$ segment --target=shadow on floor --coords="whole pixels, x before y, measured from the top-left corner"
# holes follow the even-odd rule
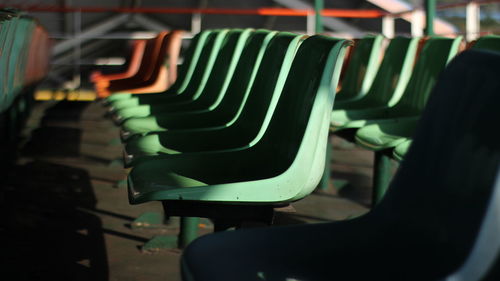
[[[0,236],[3,243],[0,254],[3,265],[0,269],[0,274],[3,280],[98,280],[108,280],[108,269],[106,248],[104,242],[104,231],[100,218],[93,214],[84,211],[84,209],[94,209],[96,201],[90,180],[86,171],[59,165],[37,161],[14,167],[5,181],[3,187],[3,203],[0,209],[4,219],[0,225]]]
[[[85,112],[91,104],[91,102],[83,101],[60,101],[46,110],[44,116],[42,123],[48,122],[52,120],[59,120],[63,119],[67,121],[82,121],[85,117]],[[100,113],[93,117],[97,118],[101,118],[104,116]]]
[[[56,156],[65,157],[76,157],[80,156],[80,145],[82,133],[80,129],[59,127],[41,127],[32,131],[30,139],[24,147],[21,152],[23,156],[47,156],[58,157]]]

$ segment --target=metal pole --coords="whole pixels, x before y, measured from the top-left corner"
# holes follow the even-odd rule
[[[424,22],[423,24],[424,13],[421,9],[417,9],[412,12],[411,19],[411,36],[414,37],[419,37],[423,36],[423,28]]]
[[[372,203],[372,207],[373,207],[380,202],[389,186],[391,178],[391,158],[380,151],[376,151],[374,161],[373,187]]]
[[[73,77],[73,81],[72,90],[79,89],[81,85],[81,70],[80,66],[81,60],[81,55],[82,41],[80,36],[81,36],[82,29],[81,31],[82,21],[82,15],[80,10],[78,10],[74,15],[74,22],[75,20],[74,27],[74,38],[78,38],[76,46],[74,52],[74,60]]]
[[[382,34],[386,37],[390,39],[394,38],[395,34],[395,21],[394,17],[390,16],[384,16],[382,19]]]
[[[198,33],[201,31],[201,27],[202,17],[200,13],[193,13],[191,19],[191,32],[193,35]]]
[[[310,12],[307,16],[307,34],[309,35],[313,35],[315,32],[315,14],[311,13]]]
[[[198,228],[199,218],[197,217],[181,217],[180,222],[180,231],[178,239],[178,246],[180,249],[184,249],[187,245],[195,239],[197,238],[198,234]]]
[[[430,36],[434,35],[434,25],[433,25],[435,17],[436,11],[436,0],[426,0],[426,6],[425,4],[426,14],[426,20],[425,35]]]
[[[480,31],[480,6],[475,2],[469,2],[466,7],[466,40],[469,42],[474,40],[478,38]]]
[[[315,6],[314,4],[315,12],[315,32],[317,33],[321,33],[324,31],[323,26],[323,21],[321,13],[324,7],[324,0],[315,0]]]

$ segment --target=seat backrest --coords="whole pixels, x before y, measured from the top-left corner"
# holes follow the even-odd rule
[[[456,54],[461,43],[462,37],[458,37],[454,39],[436,36],[428,39],[422,49],[417,60],[416,64],[410,79],[401,98],[391,111],[394,116],[400,116],[419,115],[423,109],[432,90],[440,74],[446,66],[446,65]]]
[[[485,216],[482,222],[480,231],[475,242],[472,250],[465,263],[455,272],[446,277],[443,281],[494,281],[500,279],[500,238],[500,222],[498,219],[500,216],[500,169],[498,169],[497,175],[492,194]]]
[[[8,57],[10,49],[10,43],[7,39],[9,34],[10,24],[11,24],[9,20],[10,16],[4,13],[0,13],[0,113],[4,107],[3,99],[5,94],[7,90],[8,71]]]
[[[238,138],[240,143],[247,143],[252,140],[255,142],[259,141],[263,133],[267,127],[283,89],[284,83],[290,68],[296,51],[303,38],[297,34],[286,32],[280,32],[270,42],[263,56],[261,65],[258,70],[247,100],[244,105],[239,117],[230,128],[231,131],[236,133],[230,133],[234,138]]]
[[[25,85],[25,69],[27,65],[27,61],[29,53],[29,47],[31,42],[33,29],[34,29],[34,23],[32,19],[24,16],[19,18],[19,24],[18,29],[16,32],[16,45],[15,47],[19,55],[16,63],[12,81],[12,94],[8,103],[11,104],[16,96],[20,94]]]
[[[147,40],[135,40],[133,43],[128,62],[127,63],[127,68],[125,71],[125,75],[126,77],[130,77],[136,74],[140,68],[140,64],[145,53],[146,44]]]
[[[378,68],[379,64],[383,39],[383,35],[368,35],[356,41],[349,59],[341,83],[342,87],[338,94],[343,97],[353,98],[358,96],[362,96],[366,94],[372,83]]]
[[[297,187],[295,196],[286,200],[297,200],[312,192],[321,179],[324,164],[331,110],[346,48],[349,41],[320,35],[316,35],[308,38],[301,44],[294,59],[275,110],[263,137],[253,148],[256,157],[254,165],[258,164],[261,178],[280,176],[284,185],[292,190]]]
[[[494,51],[500,51],[500,36],[498,35],[485,35],[487,36],[483,36],[476,40],[476,41],[472,47],[472,49],[484,49]]]
[[[168,86],[172,85],[176,81],[177,77],[177,68],[180,51],[182,43],[182,37],[184,32],[180,30],[172,30],[171,33],[170,41],[167,48],[167,57],[166,64],[168,72]]]
[[[391,39],[384,53],[384,57],[368,92],[364,98],[364,102],[368,105],[372,104],[393,106],[399,100],[410,78],[417,50],[419,38],[396,37]]]
[[[26,83],[31,84],[38,82],[38,73],[43,66],[41,62],[42,57],[48,55],[44,53],[45,46],[44,37],[45,35],[42,28],[38,25],[34,24],[33,34],[31,43],[29,47],[28,54],[26,71],[25,75],[27,80]],[[144,44],[146,43],[141,40]]]
[[[144,57],[148,57],[148,61],[144,61],[144,67],[140,68],[140,72],[138,72],[141,78],[140,81],[144,81],[149,80],[156,74],[158,68],[157,65],[162,63],[165,57],[166,50],[165,45],[166,41],[168,41],[168,37],[170,33],[168,31],[164,31],[159,33],[153,40],[154,43],[150,53],[149,53]]]
[[[139,69],[133,79],[143,80],[147,80],[150,76],[153,69],[152,65],[155,63],[165,36],[166,36],[168,32],[159,32],[156,37],[151,39],[147,40],[146,45]],[[111,85],[114,85],[113,81],[111,81]],[[119,81],[121,80],[116,80]]]
[[[15,48],[15,34],[19,17],[15,15],[11,15],[9,19],[6,24],[6,34],[2,57],[3,70],[4,80],[1,86],[3,90],[2,96],[0,98],[0,112],[6,109],[11,105],[8,102],[10,98],[9,96],[11,95],[13,82],[12,81],[13,74],[15,67],[17,58],[17,54]]]
[[[156,54],[153,61],[148,69],[149,73],[144,77],[147,78],[142,81],[142,85],[149,85],[153,83],[157,80],[162,67],[163,67],[167,58],[167,51],[171,42],[173,38],[178,36],[176,31],[172,31],[170,32],[162,32],[164,35],[161,41],[162,42],[158,41],[153,52],[157,53]]]
[[[450,63],[435,86],[420,120],[412,145],[402,162],[384,198],[367,217],[384,223],[378,226],[381,233],[392,233],[395,235],[386,239],[402,247],[405,239],[412,239],[412,245],[419,245],[414,249],[407,249],[414,255],[432,259],[436,262],[435,268],[425,269],[426,274],[442,274],[456,270],[464,261],[471,249],[476,236],[488,202],[492,195],[492,189],[500,163],[500,132],[494,125],[500,123],[500,112],[498,108],[500,104],[500,55],[490,52],[484,52],[477,50],[470,50],[462,53]],[[436,280],[436,276],[426,275],[427,280]]]
[[[197,62],[193,70],[193,73],[189,82],[182,92],[178,89],[177,94],[186,93],[190,98],[195,99],[200,95],[204,88],[208,80],[211,71],[214,65],[215,60],[220,50],[220,48],[226,36],[229,31],[228,29],[223,29],[221,30],[215,30],[209,34],[202,49]]]
[[[223,114],[234,121],[239,117],[239,114],[244,105],[254,81],[256,75],[259,68],[268,45],[277,32],[261,29],[253,32],[247,41],[243,51],[234,72],[234,74],[228,86],[226,94],[219,107],[217,107],[214,111]],[[233,123],[230,121],[229,125]]]
[[[219,51],[214,62],[214,65],[209,75],[208,80],[203,90],[199,95],[198,101],[210,107],[218,105],[225,94],[234,72],[236,66],[241,56],[243,49],[248,38],[253,31],[252,29],[231,29],[227,34],[222,43]]]
[[[192,38],[188,47],[182,54],[183,62],[177,69],[177,77],[174,83],[168,88],[173,92],[183,92],[189,83],[193,74],[195,68],[198,62],[199,57],[205,45],[206,41],[208,37],[214,30],[206,30],[197,34]]]

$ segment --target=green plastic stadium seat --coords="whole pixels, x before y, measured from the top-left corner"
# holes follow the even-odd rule
[[[392,148],[411,138],[413,135],[419,118],[399,118],[393,120],[377,124],[377,123],[360,128],[356,133],[355,139],[357,144],[365,148],[376,151]]]
[[[114,110],[119,111],[129,109],[135,107],[155,107],[162,106],[166,108],[173,107],[172,111],[179,111],[200,110],[212,106],[217,103],[219,97],[223,97],[227,87],[227,81],[223,80],[230,78],[234,72],[234,68],[240,57],[242,49],[248,37],[253,33],[253,29],[233,29],[228,32],[221,46],[216,60],[214,63],[214,67],[210,73],[207,82],[202,91],[197,97],[184,98],[176,97],[165,99],[160,98],[152,99],[137,99],[135,105],[127,104],[129,105],[119,104],[115,103]],[[157,97],[165,97],[165,95],[161,95]],[[215,73],[221,74],[216,77]]]
[[[49,48],[46,33],[40,33],[43,29],[34,19],[14,9],[0,9],[0,129],[2,137],[0,141],[0,145],[4,159],[1,165],[10,163],[10,160],[14,160],[15,149],[18,145],[18,137],[29,111],[32,100],[33,89],[46,73],[44,67],[46,67],[45,61],[47,60]]]
[[[182,152],[197,152],[232,149],[246,149],[256,144],[263,137],[281,94],[285,80],[290,69],[296,51],[303,37],[292,33],[283,32],[278,34],[271,40],[263,55],[262,62],[256,74],[245,103],[242,107],[240,116],[229,126],[210,127],[198,129],[181,130],[172,123],[172,127],[179,129],[147,135],[143,137],[130,139],[125,148],[125,163],[130,166],[136,161],[147,156],[159,156],[164,157]],[[136,119],[131,119],[124,124],[125,127]],[[253,63],[248,66],[252,72]],[[236,110],[240,105],[233,105]]]
[[[362,119],[358,120],[363,122],[362,126],[372,123],[377,123],[385,120],[404,117],[418,117],[426,103],[429,94],[433,87],[435,82],[449,60],[453,58],[457,52],[462,38],[458,37],[454,39],[441,37],[431,37],[425,43],[417,61],[410,79],[399,101],[393,106],[389,108],[374,109],[366,112]]]
[[[370,116],[374,113],[378,113],[381,109],[388,109],[399,101],[410,78],[418,47],[420,38],[414,38],[396,37],[390,41],[383,59],[368,93],[359,99],[353,101],[341,103],[335,103],[331,117],[331,131],[334,132],[342,129],[357,128],[363,126],[366,122],[363,118]],[[332,151],[330,142],[327,146],[327,160],[324,171],[324,176],[320,185],[321,189],[328,190],[331,170],[330,163]],[[350,141],[352,141],[353,133],[348,130],[348,134],[342,135]]]
[[[412,141],[413,140],[409,139],[407,140],[406,140],[396,146],[393,151],[393,158],[397,160],[398,161],[402,161],[402,160],[408,151],[412,143]]]
[[[498,35],[485,35],[487,36],[483,36],[476,40],[476,41],[472,47],[474,49],[480,49],[496,51],[496,52],[500,51],[500,36]]]
[[[400,131],[396,131],[396,128],[383,129],[379,130],[379,125],[370,125],[361,129],[356,133],[364,136],[357,139],[360,143],[363,142],[362,146],[369,147],[373,150],[378,150],[395,147],[392,154],[393,158],[399,161],[403,158],[411,143],[411,138],[413,135],[416,124],[415,120],[410,121],[407,123],[396,120],[397,124],[396,127],[401,127]],[[472,47],[474,49],[481,49],[495,51],[500,51],[500,36],[488,35],[489,36],[484,36],[478,39]],[[382,127],[390,128],[390,125],[383,125]],[[369,141],[363,141],[366,139],[372,139]],[[405,128],[405,123],[407,127]]]
[[[223,280],[403,280],[480,280],[476,279],[444,279],[461,267],[471,253],[490,202],[496,202],[492,209],[498,210],[498,183],[500,159],[500,131],[492,129],[491,125],[500,122],[500,94],[500,56],[492,53],[467,51],[456,58],[445,71],[434,89],[417,130],[415,140],[396,175],[386,196],[374,210],[358,218],[339,222],[232,231],[207,235],[193,242],[183,253],[181,262],[184,281]],[[491,235],[486,239],[498,252],[498,235]],[[486,280],[499,280],[498,270],[493,270],[497,274]],[[494,260],[498,261],[498,253],[487,257]],[[496,215],[492,221],[498,227]]]
[[[391,40],[385,52],[385,55],[372,84],[367,94],[358,100],[347,103],[339,104],[335,104],[331,119],[332,126],[332,130],[338,130],[341,128],[354,128],[362,126],[365,122],[361,119],[372,111],[378,112],[379,109],[388,108],[398,102],[410,78],[419,39],[414,38],[397,37]]]
[[[164,113],[156,114],[151,116],[139,118],[131,118],[125,121],[122,125],[122,137],[125,139],[134,134],[142,134],[152,132],[166,131],[170,129],[191,129],[207,127],[224,126],[228,126],[236,121],[244,104],[247,99],[265,50],[270,41],[276,33],[264,30],[258,30],[252,34],[244,49],[240,60],[234,72],[234,74],[228,86],[227,91],[219,106],[210,111],[204,112]]]
[[[241,56],[242,51],[248,38],[253,33],[253,29],[241,30],[236,29],[228,32],[224,41],[221,46],[220,50],[207,82],[199,96],[187,101],[167,102],[158,101],[152,104],[137,106],[143,108],[148,108],[151,115],[166,112],[184,113],[195,112],[204,112],[211,111],[218,107],[225,95],[230,81],[234,73],[237,64]],[[117,114],[123,114],[124,111],[134,109],[130,108],[119,110]]]
[[[368,125],[360,129],[356,133],[356,142],[360,145],[364,147],[375,151],[392,148],[411,138],[414,132],[419,117],[409,120],[395,119],[384,124],[376,124]],[[472,49],[483,49],[500,51],[500,36],[486,36],[481,38],[473,45]]]
[[[211,33],[219,31],[215,30],[205,30],[195,35],[192,39],[189,46],[183,54],[184,61],[182,65],[179,67],[177,80],[168,90],[163,93],[141,94],[141,95],[121,93],[120,94],[112,95],[104,99],[105,104],[110,106],[111,110],[118,109],[122,107],[136,106],[146,102],[153,102],[164,94],[168,96],[172,95],[173,96],[184,93],[185,90],[192,77],[200,55],[207,42],[207,39]]]
[[[273,206],[285,204],[302,198],[314,190],[321,177],[329,123],[329,113],[333,105],[334,94],[348,41],[318,35],[306,39],[301,45],[294,59],[279,100],[266,132],[260,141],[249,149],[199,154],[183,154],[167,159],[158,159],[141,162],[133,168],[128,178],[130,203],[135,204],[155,200],[163,201],[167,216],[176,215],[192,217],[211,217],[217,220],[227,216],[234,218],[235,213],[230,211],[235,205],[259,209],[267,207],[272,211]],[[170,206],[177,206],[178,214]]]
[[[400,100],[395,106],[385,109],[372,110],[369,114],[364,115],[361,120],[356,120],[363,122],[363,127],[356,132],[355,137],[356,143],[362,147],[376,151],[374,167],[373,190],[373,203],[375,204],[380,201],[389,185],[390,175],[390,155],[387,155],[383,150],[388,148],[392,148],[407,138],[411,137],[413,129],[418,120],[433,87],[440,74],[447,64],[456,54],[462,38],[458,37],[454,39],[439,37],[431,37],[426,41],[420,54],[414,70],[409,82]]]
[[[376,74],[380,61],[383,39],[383,35],[368,35],[360,39],[356,40],[347,60],[347,66],[344,66],[345,72],[341,81],[342,88],[337,94],[335,101],[335,104],[340,104],[358,99],[364,96],[368,91]]]
[[[162,99],[157,99],[154,103],[135,106],[114,110],[114,119],[119,123],[129,118],[138,117],[144,117],[149,116],[152,112],[152,105],[168,107],[182,106],[192,102],[200,98],[207,84],[211,84],[209,80],[212,70],[216,71],[227,66],[226,58],[233,55],[234,49],[229,47],[228,41],[232,41],[239,38],[240,30],[224,30],[217,33],[213,32],[207,40],[207,44],[203,49],[191,79],[183,93],[172,96],[168,96],[162,95]],[[230,50],[227,52],[220,52],[221,48],[227,46]],[[221,66],[221,62],[224,62],[224,66]]]

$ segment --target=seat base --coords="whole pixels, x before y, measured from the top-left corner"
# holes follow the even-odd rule
[[[166,219],[171,216],[196,217],[211,218],[214,222],[214,231],[222,231],[232,227],[240,228],[242,224],[250,222],[255,223],[262,223],[268,225],[272,225],[274,218],[274,208],[287,206],[290,204],[272,205],[233,205],[216,203],[193,201],[162,201]]]

